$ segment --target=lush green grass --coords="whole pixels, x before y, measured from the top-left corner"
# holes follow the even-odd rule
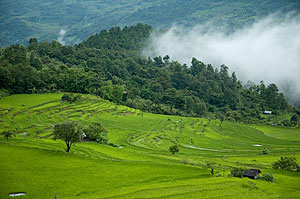
[[[203,118],[187,118],[175,116],[157,115],[143,112],[122,106],[118,106],[93,96],[84,95],[80,102],[68,103],[60,101],[62,94],[41,94],[39,95],[14,95],[0,99],[0,131],[9,129],[15,131],[15,136],[7,142],[2,136],[0,140],[0,198],[9,198],[7,193],[24,191],[28,194],[19,198],[54,198],[55,194],[60,198],[300,198],[300,173],[289,171],[280,171],[271,169],[271,164],[282,156],[293,156],[300,160],[300,130],[268,126],[248,125],[236,123],[224,122],[219,132],[220,121],[216,120],[209,121]],[[62,141],[55,141],[51,139],[53,124],[69,120],[77,120],[83,127],[94,121],[101,122],[109,132],[109,141],[121,147],[114,147],[88,142],[78,143],[72,147],[70,153],[64,152],[65,146]],[[274,173],[275,183],[258,180],[242,179],[227,176],[230,172],[230,167],[238,166],[261,169],[263,173]],[[218,162],[216,174],[220,173],[223,177],[216,177],[210,174],[210,170],[202,168],[207,160]],[[168,151],[169,146],[177,141],[180,147],[180,152],[172,156]],[[262,155],[263,148],[268,148],[270,154]],[[258,144],[263,146],[253,146]]]

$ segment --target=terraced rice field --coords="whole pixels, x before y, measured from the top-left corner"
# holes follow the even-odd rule
[[[10,198],[9,193],[18,192],[27,192],[19,198],[87,198],[300,198],[300,172],[273,170],[270,164],[283,156],[289,156],[296,157],[300,162],[300,130],[268,126],[248,125],[238,123],[224,122],[219,129],[220,120],[209,120],[205,118],[189,118],[183,117],[151,114],[123,106],[118,106],[94,96],[84,95],[79,102],[71,103],[61,101],[62,94],[34,94],[30,95],[13,95],[0,100],[0,132],[9,129],[15,131],[15,136],[7,142],[1,135],[0,142],[0,198]],[[117,147],[88,142],[76,143],[71,149],[70,153],[64,152],[65,146],[62,141],[53,141],[52,136],[54,124],[71,120],[78,121],[82,126],[86,126],[91,122],[98,121],[108,130],[109,142],[114,143]],[[276,182],[228,177],[231,167],[259,168],[264,173],[273,173]],[[217,161],[216,175],[211,175],[209,169],[202,168],[206,161]],[[180,146],[180,152],[173,156],[167,149],[176,143]],[[262,151],[266,147],[269,151],[268,155],[263,155]],[[215,176],[221,173],[221,177]]]

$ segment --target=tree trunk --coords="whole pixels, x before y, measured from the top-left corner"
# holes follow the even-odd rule
[[[69,152],[71,147],[68,145],[67,146],[66,152]]]
[[[70,143],[68,142],[66,142],[67,147],[66,152],[69,152],[71,147]]]

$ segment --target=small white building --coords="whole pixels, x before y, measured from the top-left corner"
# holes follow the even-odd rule
[[[262,113],[271,115],[272,113],[272,111],[270,111],[266,110]]]

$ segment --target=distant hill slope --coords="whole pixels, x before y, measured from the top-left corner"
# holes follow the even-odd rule
[[[54,0],[33,0],[29,1],[21,0],[0,0],[0,46],[5,46],[13,44],[27,44],[29,37],[35,37],[42,41],[50,41],[57,38],[61,29],[67,31],[63,39],[68,44],[74,44],[85,39],[90,35],[113,26],[119,26],[132,25],[138,23],[146,23],[155,27],[166,28],[175,23],[189,26],[208,21],[212,21],[217,24],[223,26],[233,28],[249,23],[260,17],[279,11],[286,13],[293,10],[297,12],[300,10],[300,4],[298,0],[267,0],[263,1],[255,0],[250,1],[240,0],[216,0],[212,1],[198,0],[185,1],[173,0],[139,0],[135,1],[125,0],[120,1],[112,0],[98,0],[82,1],[68,0],[64,1]]]

